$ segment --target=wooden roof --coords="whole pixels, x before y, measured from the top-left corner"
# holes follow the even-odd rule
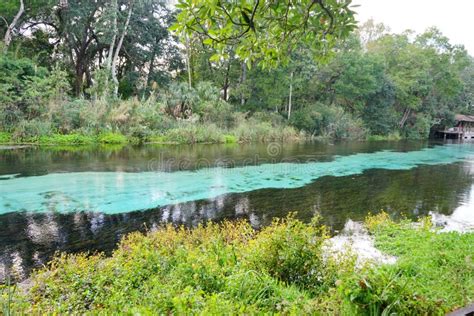
[[[456,115],[455,116],[455,120],[459,122],[463,121],[464,122],[474,122],[474,115],[466,115],[458,114]]]

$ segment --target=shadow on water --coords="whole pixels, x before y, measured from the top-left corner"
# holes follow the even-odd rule
[[[59,213],[11,212],[0,216],[0,280],[5,276],[4,271],[14,271],[18,279],[26,278],[32,268],[40,267],[52,257],[56,251],[76,252],[83,251],[110,253],[122,236],[133,231],[157,230],[164,222],[191,227],[207,221],[242,218],[249,220],[254,227],[268,225],[274,217],[284,217],[290,212],[297,212],[297,216],[307,222],[316,214],[321,215],[325,224],[335,231],[340,230],[348,219],[363,220],[369,211],[373,213],[385,210],[395,216],[405,215],[412,218],[434,212],[450,216],[462,203],[474,198],[469,194],[474,185],[472,162],[460,162],[445,165],[422,166],[409,170],[392,170],[370,169],[361,174],[338,177],[326,176],[300,188],[284,189],[263,189],[247,192],[221,195],[214,198],[171,205],[150,210],[116,214],[109,214],[89,212]],[[94,170],[125,170],[129,171],[146,170],[150,161],[159,153],[167,157],[186,156],[191,162],[203,157],[211,160],[226,156],[234,158],[237,164],[255,153],[266,159],[272,158],[265,146],[252,145],[247,147],[219,146],[127,148],[121,150],[106,152],[102,150],[68,152],[28,149],[2,152],[0,166],[0,175],[19,173],[23,176],[49,173]],[[334,155],[347,155],[357,152],[374,152],[382,149],[415,150],[426,146],[418,144],[357,143],[340,145],[304,145],[298,144],[285,148],[279,155],[283,157],[316,157],[322,161],[330,161]]]

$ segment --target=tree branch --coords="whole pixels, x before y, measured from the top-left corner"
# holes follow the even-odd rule
[[[20,8],[16,15],[15,16],[11,24],[9,25],[5,34],[4,41],[5,46],[4,49],[4,53],[6,53],[11,42],[12,38],[12,34],[13,30],[18,22],[20,18],[24,12],[24,4],[23,0],[20,0]]]

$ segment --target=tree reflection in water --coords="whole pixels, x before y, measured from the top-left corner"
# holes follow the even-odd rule
[[[269,224],[274,217],[284,217],[290,212],[297,212],[297,216],[303,220],[308,221],[316,214],[322,215],[324,223],[336,231],[342,228],[347,219],[362,221],[369,211],[373,213],[384,210],[395,216],[405,215],[414,218],[433,212],[449,216],[454,213],[458,221],[460,216],[472,216],[472,211],[457,211],[474,204],[474,185],[472,164],[466,162],[447,165],[423,166],[414,169],[401,171],[371,169],[362,174],[343,177],[323,177],[304,187],[292,189],[263,189],[245,193],[221,195],[216,198],[177,204],[149,210],[118,214],[108,214],[87,212],[69,213],[43,213],[19,212],[0,215],[0,279],[4,280],[6,271],[18,279],[26,277],[32,268],[39,267],[49,260],[56,251],[77,252],[82,251],[110,253],[122,236],[133,231],[155,230],[165,223],[190,227],[209,221],[221,221],[225,219],[246,218],[256,228]]]

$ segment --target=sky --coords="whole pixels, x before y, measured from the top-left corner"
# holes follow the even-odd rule
[[[474,57],[474,20],[473,16],[474,10],[474,0],[353,0],[352,4],[361,6],[354,9],[357,13],[357,21],[364,22],[371,18],[376,22],[381,22],[389,26],[392,32],[398,33],[408,29],[414,30],[418,33],[423,31],[432,26],[436,26],[446,36],[450,39],[452,44],[463,44],[470,54]]]

